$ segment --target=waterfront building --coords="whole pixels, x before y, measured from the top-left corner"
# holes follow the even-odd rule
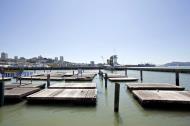
[[[8,58],[8,54],[4,52],[2,52],[1,55],[1,60],[7,60]]]

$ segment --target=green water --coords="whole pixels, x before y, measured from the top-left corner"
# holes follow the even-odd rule
[[[79,106],[57,105],[30,105],[26,104],[26,101],[11,105],[6,105],[0,108],[0,126],[53,126],[99,126],[139,126],[162,126],[166,125],[171,126],[188,126],[190,122],[190,111],[178,110],[151,110],[143,109],[126,88],[125,83],[121,83],[120,92],[120,105],[119,111],[116,115],[113,110],[114,96],[114,83],[108,82],[108,86],[107,91],[104,87],[104,83],[97,75],[93,81],[97,83],[98,92],[97,95],[97,105],[91,107]],[[165,82],[174,83],[175,81],[174,74],[166,73],[143,72],[144,82]],[[181,84],[189,88],[190,82],[190,75],[185,74],[180,76],[180,80]],[[128,74],[130,76],[139,78],[139,72],[129,71]],[[124,74],[124,72],[115,72],[118,73]]]

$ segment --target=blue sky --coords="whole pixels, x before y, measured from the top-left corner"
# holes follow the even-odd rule
[[[113,54],[117,54],[119,63],[124,64],[133,64],[149,62],[150,63],[160,64],[172,61],[190,61],[190,0],[0,0],[0,52],[4,51],[8,53],[9,57],[18,56],[22,56],[29,58],[40,55],[47,57],[64,56],[64,59],[68,61],[79,62],[88,62],[92,60],[99,62],[103,62],[101,57],[103,56],[104,60]]]

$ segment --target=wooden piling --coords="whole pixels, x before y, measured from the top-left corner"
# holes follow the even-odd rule
[[[0,106],[3,106],[4,104],[4,75],[2,75],[2,81],[0,81]]]
[[[47,77],[47,88],[49,88],[50,84],[50,74],[48,74]]]
[[[32,82],[32,75],[31,77],[31,84]]]
[[[105,88],[107,88],[107,82],[108,78],[107,73],[105,73]]]
[[[119,110],[119,100],[120,88],[120,84],[119,83],[115,83],[115,90],[114,103],[114,112],[118,112]]]
[[[143,74],[141,69],[140,71],[140,77],[141,83],[143,80]]]
[[[127,77],[128,76],[127,69],[125,71],[125,76]]]
[[[179,72],[174,73],[176,74],[176,86],[179,86]]]
[[[19,80],[20,82],[20,86],[22,82],[22,78],[20,74]]]
[[[73,71],[73,76],[74,74],[74,69]]]

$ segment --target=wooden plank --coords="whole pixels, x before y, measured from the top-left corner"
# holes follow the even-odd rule
[[[46,81],[47,79],[48,78],[44,76],[40,77],[38,76],[36,77],[31,77],[33,78],[29,77],[22,77],[22,80],[32,80],[30,79],[35,80],[41,80]],[[50,80],[55,81],[60,81],[65,80],[61,77],[50,77]]]
[[[4,81],[10,81],[12,79],[10,77],[6,77],[5,76]],[[0,77],[0,81],[2,81],[2,77]]]
[[[43,89],[45,90],[41,90],[41,91],[31,95],[27,96],[27,100],[30,102],[34,101],[38,101],[42,103],[43,103],[44,99],[46,101],[67,101],[71,103],[80,102],[88,102],[95,103],[96,101],[97,90],[95,89]]]
[[[141,104],[141,105],[146,106],[151,106],[153,107],[161,105],[161,106],[165,106],[170,105],[170,107],[172,107],[171,105],[190,105],[190,91],[166,91],[150,90],[136,90],[132,91],[133,95],[138,99]]]
[[[41,89],[45,88],[46,83],[33,83],[31,84],[18,86],[21,88],[41,88]]]
[[[79,77],[81,76],[77,77],[71,76],[73,77],[64,77],[64,80],[67,81],[92,81],[93,79],[94,78],[88,77]]]
[[[6,90],[5,91],[5,92],[4,96],[5,94],[5,99],[13,99],[17,100],[20,99],[20,100],[25,97],[40,90],[39,88],[12,88],[14,89]]]
[[[126,77],[126,76],[119,74],[107,74],[107,77],[110,78],[121,78]],[[105,75],[104,73],[104,77],[105,79]]]
[[[126,84],[128,89],[131,90],[183,90],[186,88],[179,86],[177,86],[173,84],[163,83],[128,83]]]
[[[134,81],[138,81],[138,79],[137,78],[127,77],[122,77],[120,78],[108,78],[110,81],[115,82],[128,81],[126,82]]]
[[[61,83],[57,83],[50,86],[49,88],[60,89],[58,88],[63,89],[95,89],[96,87],[96,83],[69,83],[59,82]]]

